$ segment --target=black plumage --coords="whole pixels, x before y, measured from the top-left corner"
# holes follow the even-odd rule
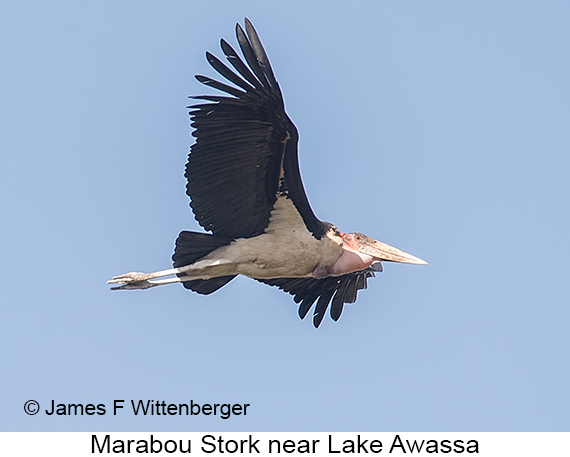
[[[216,235],[231,238],[249,238],[262,234],[268,225],[270,215],[278,195],[287,195],[293,202],[310,232],[317,238],[322,238],[330,225],[319,220],[311,209],[301,180],[297,155],[298,131],[285,112],[282,94],[262,45],[251,23],[246,18],[246,33],[238,23],[236,30],[239,45],[245,59],[246,64],[225,40],[221,39],[221,48],[235,72],[210,53],[206,53],[206,58],[212,67],[233,86],[205,76],[197,75],[197,80],[230,96],[203,95],[191,97],[205,102],[190,106],[191,124],[196,141],[191,150],[186,168],[187,190],[196,219],[204,228]],[[317,300],[313,320],[315,327],[319,326],[331,301],[331,317],[336,321],[340,317],[345,303],[354,303],[357,291],[366,288],[366,279],[374,275],[371,268],[341,276],[320,279],[300,278],[258,279],[262,282],[279,288],[294,295],[295,302],[300,303],[299,314],[302,319]],[[184,286],[198,291],[188,281]]]
[[[185,175],[188,181],[187,192],[191,199],[191,206],[200,225],[216,234],[236,238],[248,238],[261,234],[268,225],[270,214],[279,192],[288,195],[293,201],[309,230],[317,238],[322,237],[326,229],[313,213],[306,196],[299,172],[297,154],[298,133],[296,128],[285,112],[283,100],[280,89],[258,37],[250,22],[246,20],[247,35],[239,25],[235,28],[239,43],[249,68],[226,41],[220,41],[227,58],[239,75],[210,53],[206,54],[207,60],[219,74],[238,87],[232,86],[205,76],[197,75],[197,79],[204,84],[231,95],[231,97],[205,95],[191,97],[209,102],[192,105],[190,115],[196,141],[191,149]]]
[[[366,288],[368,279],[381,269],[381,261],[417,264],[427,264],[423,260],[360,233],[344,233],[332,224],[319,220],[311,209],[301,179],[298,160],[298,131],[285,111],[281,90],[259,38],[251,23],[246,18],[245,31],[237,24],[236,35],[243,58],[225,41],[221,39],[221,47],[229,65],[207,51],[206,59],[223,80],[197,75],[197,81],[223,93],[219,95],[201,95],[192,97],[199,102],[189,107],[195,142],[192,146],[186,167],[187,191],[196,220],[208,233],[180,232],[173,257],[174,268],[149,273],[131,272],[113,277],[108,283],[117,285],[112,290],[143,289],[180,282],[187,289],[207,295],[221,288],[238,275],[244,275],[292,294],[302,320],[313,307],[313,324],[318,328],[328,310],[333,321],[340,319],[345,303],[355,303],[358,291]]]
[[[331,314],[332,319],[336,321],[340,318],[345,303],[352,303],[356,301],[358,290],[367,289],[367,279],[374,276],[374,270],[368,267],[367,269],[343,275],[319,279],[313,278],[293,278],[257,279],[266,284],[276,287],[294,296],[294,302],[299,304],[299,315],[302,320],[318,298],[313,315],[313,324],[318,328],[332,299]]]

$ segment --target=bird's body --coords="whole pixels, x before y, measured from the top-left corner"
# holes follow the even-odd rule
[[[321,266],[329,266],[335,263],[342,254],[343,250],[340,245],[326,236],[319,239],[314,238],[305,228],[300,217],[289,199],[285,197],[279,197],[271,214],[269,225],[263,234],[250,238],[240,238],[228,245],[213,252],[211,256],[234,259],[235,270],[227,274],[240,274],[253,278],[266,279],[288,277],[311,277],[315,269]]]
[[[267,279],[287,277],[311,277],[315,269],[321,266],[331,266],[341,257],[343,250],[339,244],[326,237],[318,240],[305,230],[301,220],[288,199],[282,197],[277,201],[268,226],[265,232],[252,238],[239,238],[233,241],[229,245],[220,247],[191,266],[194,268],[184,271],[188,276],[201,279],[209,279],[213,277],[239,274],[256,279]]]
[[[302,319],[315,302],[314,323],[317,328],[332,300],[331,315],[337,321],[345,303],[355,302],[357,291],[366,287],[366,280],[381,269],[381,261],[426,264],[422,260],[359,233],[342,233],[332,224],[318,220],[311,209],[301,181],[297,156],[298,132],[285,112],[282,95],[258,36],[250,22],[246,19],[246,34],[238,24],[236,29],[238,41],[245,59],[245,64],[230,45],[222,39],[222,49],[237,74],[208,52],[206,56],[212,67],[235,86],[231,86],[203,76],[197,76],[198,81],[227,93],[231,96],[197,96],[206,102],[192,106],[191,116],[196,142],[192,147],[186,170],[187,190],[197,221],[210,233],[180,232],[173,257],[174,268],[153,273],[129,273],[115,277],[109,282],[121,284],[114,289],[142,289],[181,281],[185,287],[202,294],[212,293],[240,274],[280,288],[294,295]]]

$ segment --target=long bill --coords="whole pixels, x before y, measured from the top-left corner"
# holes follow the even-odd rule
[[[379,261],[386,261],[422,265],[426,265],[427,262],[417,257],[407,253],[389,245],[366,236],[366,239],[362,241],[359,247],[359,252],[370,256]]]

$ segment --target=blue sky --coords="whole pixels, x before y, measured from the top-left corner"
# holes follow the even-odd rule
[[[2,377],[0,431],[448,431],[561,431],[570,429],[570,267],[570,128],[570,4],[560,1],[425,1],[288,2],[241,1],[11,2],[0,16],[0,151],[2,290],[0,329]],[[316,215],[346,231],[360,231],[429,261],[429,267],[388,264],[335,324],[328,316],[317,331],[309,319],[301,321],[290,295],[241,277],[209,297],[198,296],[176,285],[144,291],[110,292],[104,281],[119,273],[169,268],[175,238],[181,229],[198,230],[185,195],[184,167],[191,140],[186,96],[213,92],[193,79],[195,73],[214,75],[203,56],[207,49],[218,55],[221,36],[235,45],[234,25],[248,16],[261,36],[284,94],[287,110],[300,132],[300,161],[306,189]],[[33,398],[44,408],[51,402],[112,405],[113,399],[149,399],[177,403],[250,403],[247,415],[224,420],[218,417],[56,416],[24,414],[23,404]]]

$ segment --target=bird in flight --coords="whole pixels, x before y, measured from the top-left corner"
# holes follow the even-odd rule
[[[113,277],[108,283],[117,284],[112,290],[143,289],[179,282],[187,289],[206,295],[218,290],[240,274],[281,289],[294,296],[302,320],[314,305],[313,325],[319,327],[329,306],[332,319],[338,321],[345,303],[355,303],[358,291],[367,287],[367,280],[382,269],[382,261],[416,264],[427,264],[423,260],[360,233],[344,233],[331,223],[319,220],[311,209],[301,179],[298,160],[298,131],[285,111],[282,94],[258,35],[250,21],[246,17],[244,30],[238,23],[235,30],[243,58],[222,38],[221,47],[232,69],[207,51],[206,56],[209,64],[227,81],[223,82],[204,76],[196,75],[198,81],[226,94],[193,96],[200,102],[189,107],[195,142],[192,146],[185,172],[190,205],[198,222],[208,233],[182,231],[177,238],[173,260],[173,268],[148,274],[133,272]]]

